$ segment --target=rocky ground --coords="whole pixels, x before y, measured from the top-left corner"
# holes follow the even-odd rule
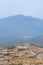
[[[4,48],[0,48],[0,65],[43,65],[43,48],[36,46],[32,44],[22,43],[24,44],[15,45],[17,46],[12,46]]]

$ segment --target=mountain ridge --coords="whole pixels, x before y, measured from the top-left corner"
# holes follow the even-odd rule
[[[5,19],[7,19],[13,17],[19,17],[17,16],[22,17],[26,17],[38,19],[43,20],[43,19],[38,18],[36,17],[25,15],[21,14],[17,14],[19,15],[14,15],[2,18],[0,18],[0,20]]]

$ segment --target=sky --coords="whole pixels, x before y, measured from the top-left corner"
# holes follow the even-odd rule
[[[0,18],[3,18],[16,15],[21,14],[28,16],[36,17],[42,19],[43,19],[43,0],[0,0]]]

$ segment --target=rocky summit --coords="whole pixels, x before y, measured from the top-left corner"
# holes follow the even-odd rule
[[[26,43],[23,43],[15,46],[11,46],[3,48],[0,48],[0,65],[43,65],[43,48],[39,47],[35,45]]]

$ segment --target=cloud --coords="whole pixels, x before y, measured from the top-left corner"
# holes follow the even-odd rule
[[[33,38],[30,36],[24,36],[21,38]]]

